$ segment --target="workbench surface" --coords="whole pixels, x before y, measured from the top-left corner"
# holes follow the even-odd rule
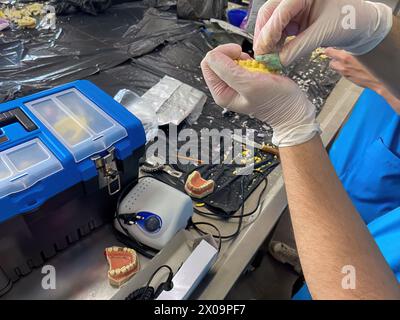
[[[69,61],[59,62],[67,64],[75,70],[70,79],[55,71],[56,77],[49,78],[45,85],[40,81],[36,83],[30,69],[22,70],[21,86],[16,86],[18,79],[9,78],[10,90],[6,82],[0,96],[0,100],[12,98],[17,89],[22,91],[17,94],[27,94],[33,86],[37,90],[82,77],[87,77],[101,87],[105,86],[109,94],[115,94],[120,88],[129,88],[141,94],[157,82],[164,72],[172,76],[181,75],[183,81],[204,90],[196,72],[186,75],[180,74],[187,69],[170,66],[164,60],[158,63],[166,69],[158,69],[157,64],[152,71],[141,67],[164,56],[156,52],[141,57],[141,52],[129,51],[129,55],[119,49],[115,42],[132,24],[139,23],[145,9],[139,1],[111,8],[106,14],[96,17],[81,15],[63,19],[59,24],[63,31],[55,32],[55,37],[52,41],[65,52],[62,48],[70,45],[69,37],[78,33],[84,42],[72,41],[77,46],[84,46],[85,68],[75,67]],[[122,245],[116,240],[112,226],[108,225],[96,230],[45,263],[54,266],[56,271],[56,290],[42,290],[43,275],[40,268],[34,269],[31,273],[14,284],[12,290],[1,299],[110,299],[124,296],[129,290],[130,281],[121,289],[116,289],[110,286],[107,277],[108,266],[103,253],[106,247]],[[252,216],[244,219],[242,230],[236,238],[223,243],[218,260],[192,296],[193,299],[217,300],[225,298],[264,242],[271,233],[287,205],[281,169],[279,165],[268,177],[268,187],[263,195],[259,210]],[[323,130],[322,136],[324,144],[329,147],[349,115],[362,90],[358,87],[345,79],[341,79],[330,95],[318,117]],[[226,221],[195,215],[193,221],[211,222],[219,228],[222,234],[231,234],[237,230],[237,219]],[[245,213],[255,209],[263,184],[246,200]],[[183,260],[181,253],[177,252],[168,257],[168,262],[179,267]],[[98,21],[112,25],[117,24],[119,28],[109,28],[105,35],[96,26]],[[96,47],[113,47],[111,51],[103,50],[106,57],[95,55]],[[400,0],[386,0],[385,2],[395,9],[400,10]],[[38,61],[45,61],[41,67],[45,71],[55,65],[46,62],[47,55]],[[171,44],[172,52],[166,51],[165,57],[172,58],[175,44]],[[71,61],[82,61],[73,55],[80,53],[71,50]],[[141,257],[142,270],[151,262]],[[179,27],[192,30],[193,26],[185,25]],[[132,59],[132,63],[119,65],[128,59]],[[202,51],[196,48],[197,55],[201,58]],[[5,67],[0,73],[8,71],[7,59]],[[21,68],[24,64],[18,64],[13,68]],[[146,72],[146,78],[137,78]],[[128,37],[128,41],[137,41]],[[89,42],[86,38],[90,38],[93,43]],[[46,40],[43,45],[47,46]]]
[[[57,278],[57,285],[56,290],[43,290],[41,283],[44,276],[40,269],[36,269],[26,277],[16,283],[11,291],[2,298],[6,299],[111,299],[118,293],[118,289],[113,288],[108,284],[107,273],[108,267],[103,253],[105,248],[114,245],[120,245],[113,234],[111,226],[104,226],[56,256],[46,263],[55,267]],[[255,215],[244,221],[242,230],[238,237],[223,244],[221,252],[215,265],[193,294],[191,298],[208,300],[213,299],[224,299],[270,233],[273,229],[287,205],[283,181],[280,167],[277,167],[268,177],[269,183],[259,210]],[[322,139],[325,145],[329,146],[346,120],[362,90],[343,78],[331,94],[319,116],[319,120],[323,129]],[[229,234],[235,231],[237,227],[237,221],[225,222],[213,219],[212,221],[220,230],[224,234]],[[254,209],[260,192],[256,192],[246,201],[246,211]],[[195,221],[210,221],[210,218],[194,217]],[[144,268],[148,261],[142,257],[141,262]]]

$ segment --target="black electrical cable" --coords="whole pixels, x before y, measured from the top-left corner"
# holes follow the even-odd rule
[[[232,234],[231,235],[223,236],[219,234],[217,235],[211,234],[211,236],[217,239],[220,239],[221,243],[224,240],[228,240],[236,237],[240,232],[242,225],[243,219],[242,217],[239,221],[237,230]],[[210,233],[207,232],[199,228],[198,225],[202,225],[202,224],[211,226],[216,228],[215,226],[210,223],[200,222],[196,223],[193,223],[192,226],[195,230],[205,235]]]
[[[261,201],[263,195],[268,186],[268,182],[265,178],[265,185],[258,199],[256,208],[252,211],[246,214],[244,214],[245,201],[244,198],[244,192],[243,179],[241,184],[242,190],[242,196],[243,202],[241,208],[241,214],[236,216],[229,217],[229,220],[230,219],[234,218],[239,219],[238,227],[235,233],[232,234],[227,236],[221,236],[220,232],[219,235],[211,235],[215,238],[219,238],[221,240],[228,240],[234,238],[240,233],[243,222],[243,218],[253,215],[259,208]],[[221,215],[220,214],[212,213],[205,213],[195,209],[195,212],[201,215],[216,217],[221,217]],[[208,234],[196,226],[196,224],[200,224],[200,222],[196,223],[191,224],[195,230],[204,234]],[[211,225],[215,228],[216,228],[214,225],[210,224]]]
[[[140,288],[130,293],[130,294],[124,299],[128,301],[137,300],[154,300],[161,292],[166,290],[168,291],[172,289],[173,285],[172,280],[173,276],[173,272],[171,268],[167,265],[162,265],[152,274],[150,278],[145,287]],[[150,286],[150,285],[156,274],[163,268],[167,268],[169,271],[169,275],[166,282],[160,284],[156,292],[153,287]]]
[[[222,236],[220,231],[214,224],[206,222],[195,222],[191,221],[191,227],[192,225],[194,229],[202,234],[208,234],[198,228],[197,226],[202,225],[204,225],[209,226],[213,228],[217,231],[219,240],[218,247],[218,253],[220,253],[222,244]]]
[[[227,217],[226,218],[230,220],[231,219],[238,219],[248,217],[253,215],[258,210],[261,203],[261,201],[262,197],[268,186],[268,180],[266,179],[264,180],[265,184],[261,192],[257,202],[256,208],[250,212],[242,215],[235,215]],[[212,217],[223,218],[220,213],[212,212],[212,210],[208,210],[211,212],[204,212],[194,208],[195,213],[196,213],[203,216],[208,216]]]
[[[173,272],[171,267],[167,265],[162,265],[154,272],[153,273],[146,285],[145,290],[145,291],[149,288],[152,281],[157,273],[164,268],[166,268],[168,269],[170,273],[169,274],[167,282],[168,281],[172,281]]]
[[[173,275],[173,271],[171,267],[167,265],[163,265],[156,269],[150,277],[145,287],[136,290],[130,294],[124,299],[127,300],[154,300],[155,297],[156,299],[156,292],[160,293],[160,287],[155,291],[154,292],[154,288],[150,287],[150,285],[157,273],[164,268],[169,269],[169,273],[166,284],[169,284],[169,289],[172,289],[173,285],[172,280]],[[160,286],[161,286],[166,283],[161,284]]]
[[[218,238],[222,241],[223,240],[227,240],[232,239],[238,236],[241,230],[242,224],[243,224],[243,220],[245,216],[244,212],[245,206],[244,187],[244,182],[242,179],[241,184],[241,191],[242,199],[241,214],[238,216],[239,220],[237,230],[232,234],[231,235],[223,236],[221,234],[217,235],[211,234],[214,238]],[[194,223],[192,225],[195,230],[204,234],[208,234],[208,233],[202,230],[195,225],[201,223],[202,222],[198,222],[200,223]]]
[[[214,225],[210,223],[204,222],[191,222],[191,226],[197,231],[203,234],[209,234],[197,226],[200,225],[207,225],[213,227],[217,231],[218,235],[212,234],[210,235],[219,240],[219,252],[220,250],[222,241],[231,239],[237,237],[241,230],[243,223],[243,219],[254,214],[259,208],[261,202],[262,196],[267,188],[268,184],[267,178],[265,181],[265,185],[258,199],[256,208],[250,212],[245,214],[244,211],[245,207],[244,180],[241,181],[241,195],[242,197],[241,214],[236,216],[226,217],[229,219],[239,219],[237,230],[231,235],[222,236],[218,228]],[[141,180],[146,178],[150,178],[164,183],[163,181],[153,176],[149,175],[140,177],[137,180],[130,183],[122,190],[118,198],[117,203],[115,214],[115,218],[116,218],[120,227],[124,232],[126,237],[127,237],[133,242],[133,246],[136,251],[141,254],[150,259],[154,258],[155,255],[158,251],[152,248],[146,246],[140,243],[130,235],[128,231],[122,224],[118,216],[119,214],[119,210],[122,200],[135,185]],[[217,217],[221,218],[221,214],[213,212],[203,212],[199,210],[195,209],[194,210],[198,215]],[[155,253],[153,255],[148,251],[152,251]]]
[[[204,222],[200,222],[192,223],[192,227],[197,231],[203,234],[207,234],[208,233],[196,226],[202,224],[211,226],[218,230],[218,235],[210,234],[215,238],[220,238],[220,248],[222,240],[227,240],[232,239],[238,236],[242,228],[243,222],[243,218],[251,216],[256,213],[260,206],[262,197],[268,186],[268,181],[269,180],[265,179],[265,185],[260,194],[257,201],[257,205],[255,209],[248,213],[244,213],[245,202],[244,195],[244,186],[243,179],[241,185],[243,202],[241,208],[241,214],[236,216],[228,217],[228,219],[239,219],[238,227],[234,233],[230,235],[226,236],[222,236],[217,227],[210,223]],[[199,210],[194,209],[196,213],[200,215],[221,218],[220,214],[212,212],[203,212]]]

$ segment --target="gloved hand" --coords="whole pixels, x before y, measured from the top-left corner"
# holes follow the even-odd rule
[[[360,0],[270,0],[259,10],[255,33],[254,48],[256,55],[261,55],[280,51],[281,64],[287,66],[297,58],[307,55],[317,48],[322,47],[337,47],[358,55],[366,54],[375,48],[390,32],[393,23],[392,10],[384,4]],[[295,39],[286,44],[282,43],[289,35],[298,35]]]
[[[316,120],[315,108],[295,82],[285,77],[276,75],[250,72],[240,66],[233,60],[242,59],[251,59],[248,55],[244,53],[239,45],[230,44],[220,46],[207,54],[201,65],[206,82],[216,103],[221,106],[236,112],[250,115],[269,124],[274,129],[273,143],[280,148],[298,145],[307,142],[320,132],[319,126]]]

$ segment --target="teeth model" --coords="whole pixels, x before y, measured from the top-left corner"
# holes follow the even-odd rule
[[[185,187],[186,192],[192,197],[194,198],[201,199],[205,197],[214,192],[215,184],[216,183],[212,180],[206,180],[202,178],[200,173],[198,171],[194,171],[193,173],[189,175],[186,182]]]
[[[256,72],[268,74],[271,73],[271,69],[270,71],[262,62],[259,62],[255,60],[236,60],[236,63],[243,68],[251,72]]]
[[[279,54],[275,53],[271,53],[273,54],[268,54],[255,56],[255,60],[265,65],[266,68],[271,72],[281,72],[283,69],[283,67],[280,60]]]
[[[108,276],[111,286],[119,287],[130,279],[134,275],[139,271],[139,263],[138,258],[136,253],[133,249],[127,248],[117,247],[113,246],[105,249],[105,254],[109,267]]]

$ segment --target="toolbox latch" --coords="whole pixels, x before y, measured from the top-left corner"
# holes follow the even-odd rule
[[[113,147],[107,150],[107,154],[104,156],[97,156],[92,158],[96,165],[96,168],[98,172],[99,182],[99,187],[102,188],[107,186],[109,195],[114,195],[121,190],[121,180],[119,172],[117,167],[115,155],[115,148]]]

